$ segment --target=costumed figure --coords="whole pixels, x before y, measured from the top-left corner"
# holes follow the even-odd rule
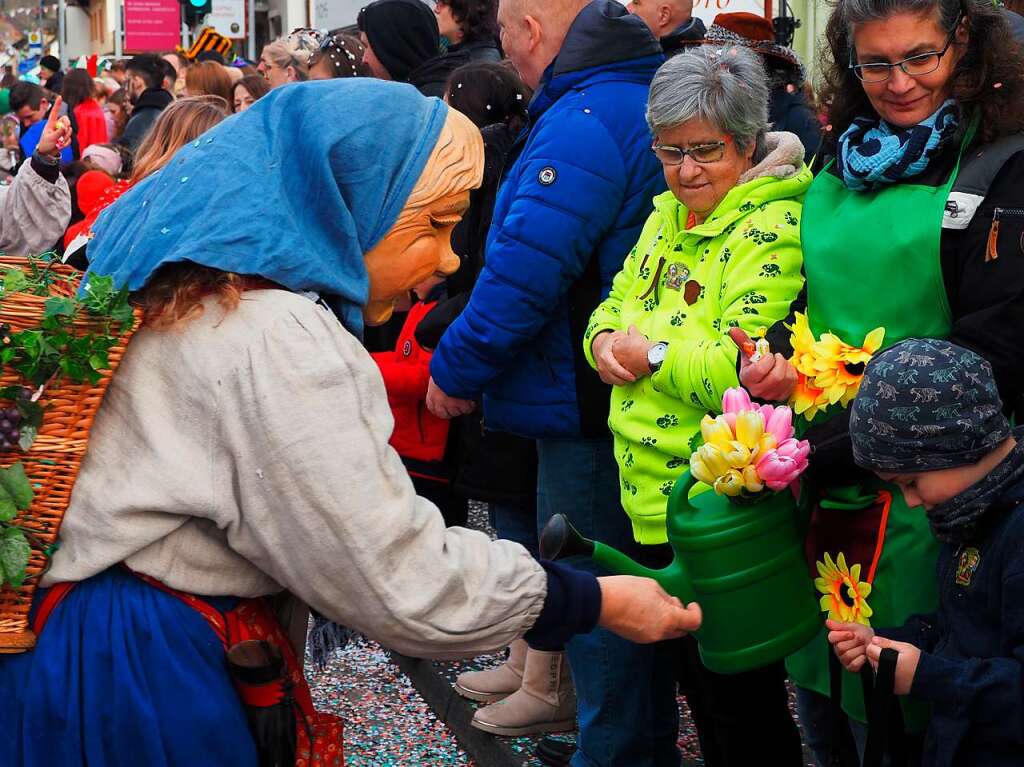
[[[447,241],[482,173],[482,140],[468,119],[406,86],[351,78],[279,88],[186,146],[163,169],[140,182],[99,220],[90,250],[91,275],[106,274],[132,290],[145,316],[102,403],[62,529],[61,544],[34,603],[35,650],[0,659],[0,691],[8,711],[5,764],[64,765],[341,764],[340,723],[314,713],[300,663],[307,613],[297,602],[404,653],[425,657],[472,655],[524,637],[542,648],[560,646],[574,633],[602,625],[640,642],[677,636],[699,625],[699,611],[669,599],[652,580],[595,578],[555,564],[537,562],[519,545],[460,528],[447,529],[435,506],[416,495],[398,456],[387,444],[393,424],[380,374],[358,340],[364,321],[385,321],[396,297],[431,274],[447,275],[459,263]],[[254,216],[249,201],[255,184],[264,203]]]

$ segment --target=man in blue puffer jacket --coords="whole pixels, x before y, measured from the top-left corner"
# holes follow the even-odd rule
[[[652,198],[665,189],[661,166],[652,152],[645,114],[649,84],[663,59],[660,46],[643,22],[610,0],[501,0],[499,11],[503,48],[535,95],[530,105],[530,126],[518,140],[497,199],[482,271],[465,310],[446,332],[433,356],[427,404],[435,414],[448,418],[468,411],[482,394],[486,427],[537,439],[539,526],[555,512],[567,512],[583,534],[636,553],[626,516],[619,503],[618,472],[607,422],[610,391],[586,365],[581,340],[591,312],[607,294],[652,207]],[[653,710],[651,685],[673,685],[665,648],[638,647],[600,631],[570,641],[567,650],[579,703],[580,738],[572,765],[632,767],[669,763],[675,750],[676,712]],[[638,726],[634,714],[648,720]]]

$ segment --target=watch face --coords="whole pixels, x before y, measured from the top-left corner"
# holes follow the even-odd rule
[[[664,360],[667,354],[667,344],[659,343],[651,347],[648,353],[648,360],[650,364],[661,364]]]

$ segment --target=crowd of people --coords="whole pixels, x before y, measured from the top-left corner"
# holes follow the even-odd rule
[[[830,12],[816,92],[796,51],[778,42],[770,19],[723,12],[706,28],[685,0],[373,0],[359,13],[356,33],[300,29],[263,47],[258,63],[224,58],[230,43],[208,30],[191,50],[136,56],[96,73],[43,58],[40,83],[5,80],[0,96],[10,183],[0,187],[0,252],[55,257],[128,287],[144,318],[97,416],[53,560],[35,600],[37,648],[0,659],[0,685],[10,710],[3,765],[114,765],[128,752],[145,765],[341,763],[337,729],[313,711],[301,666],[311,612],[317,648],[342,625],[416,657],[457,657],[508,648],[502,665],[458,676],[455,691],[479,703],[472,726],[502,736],[578,730],[575,741],[543,739],[537,753],[547,763],[587,767],[664,767],[680,764],[678,694],[685,696],[708,767],[764,763],[842,765],[979,765],[1021,765],[1024,756],[1024,454],[1015,425],[1024,415],[1024,19],[991,0],[838,0]],[[673,560],[665,522],[668,499],[728,392],[740,385],[759,402],[804,414],[810,468],[788,492],[799,496],[809,573],[841,551],[847,604],[797,653],[755,670],[723,675],[705,667],[696,637],[703,614],[648,579],[610,574],[588,559],[542,560],[539,535],[553,515],[566,514],[580,532],[656,569]],[[254,726],[253,704],[228,669],[238,642],[260,638],[276,653],[289,727]],[[862,684],[864,667],[889,674],[900,705],[882,730]],[[803,358],[818,340],[853,354],[826,387]],[[498,540],[465,528],[470,500],[486,503]]]

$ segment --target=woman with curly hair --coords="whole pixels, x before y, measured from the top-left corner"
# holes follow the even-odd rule
[[[806,194],[801,225],[806,288],[794,309],[804,313],[813,336],[828,332],[869,353],[912,337],[943,338],[978,353],[992,365],[1006,411],[1022,412],[1024,377],[1024,209],[1024,58],[1002,10],[988,0],[840,0],[828,22],[825,77],[831,139],[826,164]],[[937,601],[934,569],[938,548],[928,533],[928,518],[918,509],[909,509],[900,486],[874,478],[854,465],[849,437],[849,412],[789,363],[793,314],[768,333],[775,354],[742,365],[741,380],[754,395],[769,400],[795,400],[797,412],[815,413],[806,436],[816,446],[807,489],[812,512],[807,549],[812,561],[843,553],[851,575],[855,564],[870,585],[870,609],[861,616],[875,627],[899,626],[912,614],[931,612]],[[829,652],[823,634],[788,662],[812,748],[824,764],[828,749]],[[865,708],[859,680],[844,678],[841,699],[856,740],[862,741]],[[859,393],[881,414],[878,430],[896,413],[884,388]],[[905,731],[921,732],[928,714],[919,703],[903,702]],[[921,402],[934,394],[924,373],[913,372]],[[864,364],[839,371],[856,383]],[[968,391],[950,416],[972,407]]]

